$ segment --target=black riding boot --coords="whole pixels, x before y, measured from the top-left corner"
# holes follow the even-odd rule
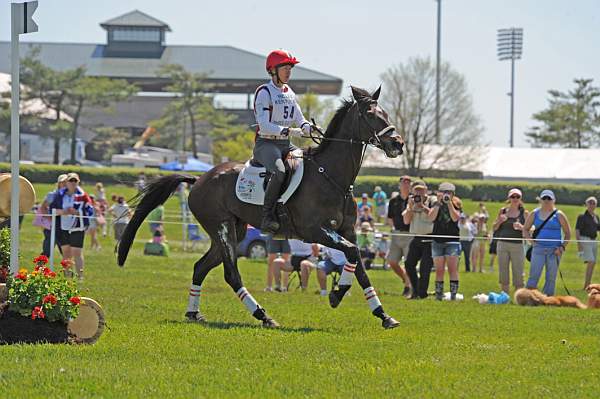
[[[262,233],[269,234],[274,234],[279,230],[280,226],[275,214],[276,209],[276,205],[280,195],[280,190],[285,178],[285,172],[276,172],[272,174],[265,191],[263,210],[263,217],[260,229],[261,229]]]

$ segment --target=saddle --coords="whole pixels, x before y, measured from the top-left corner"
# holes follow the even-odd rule
[[[265,190],[270,176],[265,167],[256,160],[251,158],[244,166],[238,176],[235,188],[236,196],[240,201],[256,205],[263,205],[264,201]],[[302,179],[304,167],[301,148],[289,153],[284,160],[284,164],[286,169],[286,178],[280,195],[279,202],[285,204],[292,196],[298,187]]]

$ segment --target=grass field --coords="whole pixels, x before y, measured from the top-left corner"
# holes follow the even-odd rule
[[[330,309],[326,299],[313,294],[317,280],[311,276],[309,293],[264,293],[265,263],[242,260],[239,264],[245,285],[283,328],[269,331],[259,327],[224,281],[221,267],[210,273],[203,287],[201,307],[209,322],[204,325],[183,323],[193,262],[201,255],[181,252],[175,244],[171,258],[143,257],[141,240],[134,245],[125,269],[117,268],[112,249],[112,238],[102,238],[102,252],[86,251],[86,275],[81,294],[97,299],[105,308],[108,328],[98,343],[92,346],[46,345],[0,347],[0,398],[85,397],[374,397],[596,397],[600,370],[595,362],[600,354],[600,312],[560,308],[525,308],[512,305],[480,305],[469,298],[474,294],[498,289],[497,274],[462,273],[460,290],[468,299],[463,302],[408,301],[401,296],[402,285],[391,271],[374,270],[369,273],[387,312],[401,321],[400,328],[383,331],[356,286],[338,309]],[[583,266],[575,257],[575,247],[571,247],[561,266],[569,288],[582,299]],[[41,233],[31,226],[30,215],[24,221],[21,245],[23,263],[38,253],[41,246]],[[174,241],[180,234],[181,225],[168,225],[167,234]],[[565,207],[573,225],[579,208]],[[176,213],[176,199],[170,199],[166,212]],[[107,191],[130,195],[131,191],[110,187]],[[501,204],[487,204],[493,216]],[[38,186],[38,192],[43,194],[49,186]],[[467,203],[467,211],[472,211],[477,204]],[[149,238],[145,227],[140,238]],[[559,280],[557,293],[564,293]]]

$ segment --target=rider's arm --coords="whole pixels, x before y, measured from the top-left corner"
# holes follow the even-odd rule
[[[271,101],[268,89],[258,90],[255,101],[255,115],[256,121],[259,127],[259,134],[274,135],[281,135],[285,128],[270,121],[271,115],[270,106],[271,108]]]
[[[294,121],[296,126],[304,131],[308,129],[308,132],[304,132],[307,134],[310,133],[310,122],[307,121],[302,113],[300,105],[296,101],[296,110],[294,114]]]

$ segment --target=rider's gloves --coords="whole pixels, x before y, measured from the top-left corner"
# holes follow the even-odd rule
[[[310,123],[306,122],[301,126],[301,128],[302,132],[306,135],[310,135],[311,131],[312,133],[312,128]]]

